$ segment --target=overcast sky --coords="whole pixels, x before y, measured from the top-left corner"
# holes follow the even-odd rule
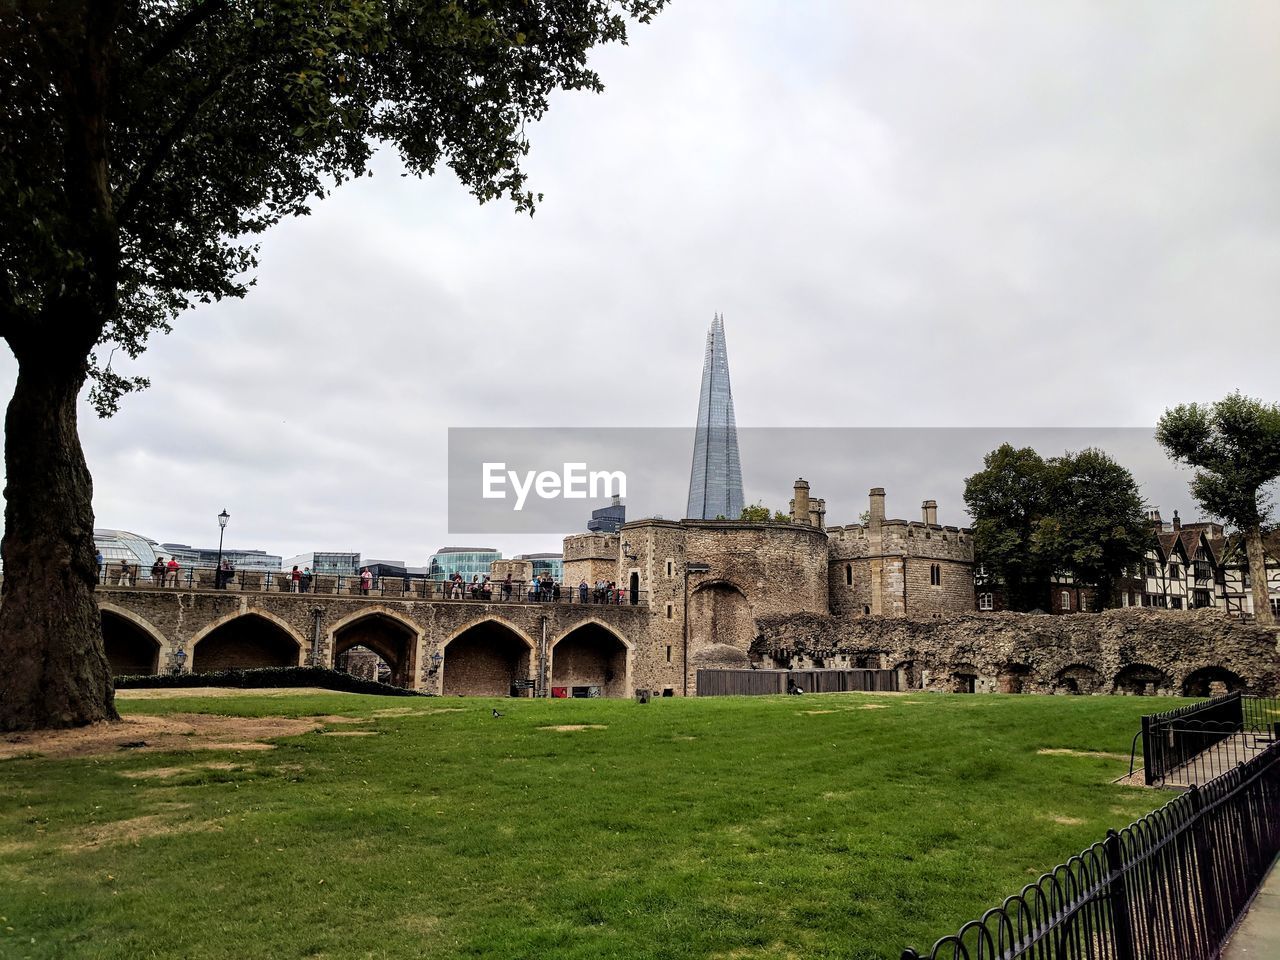
[[[426,182],[403,177],[391,151],[380,153],[374,178],[350,185],[264,239],[258,283],[247,299],[192,310],[131,369],[154,382],[106,422],[84,407],[80,426],[95,482],[96,523],[167,541],[216,545],[218,511],[230,511],[227,545],[283,554],[339,548],[420,565],[437,546],[478,541],[512,552],[560,548],[556,537],[477,535],[447,529],[446,429],[451,426],[689,426],[695,415],[705,333],[715,311],[724,314],[739,427],[1149,427],[1167,405],[1218,398],[1232,389],[1280,400],[1276,337],[1280,281],[1280,5],[1273,2],[1030,3],[677,0],[654,23],[593,58],[608,92],[559,96],[532,134],[531,183],[546,196],[532,220],[499,203],[479,207],[447,171]],[[958,491],[985,448],[947,465],[915,461],[877,467],[853,454],[792,464],[743,454],[747,499],[785,508],[793,476],[809,476],[835,524],[855,520],[870,485],[890,488],[889,513],[915,518],[921,494],[939,498],[943,523],[965,522]],[[1134,470],[1166,513],[1195,514],[1182,484],[1151,460]],[[667,511],[682,513],[687,463]],[[5,355],[0,386],[11,394],[15,366]]]

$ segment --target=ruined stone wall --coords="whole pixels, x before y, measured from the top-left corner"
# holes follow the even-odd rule
[[[1221,611],[1154,611],[1130,608],[1099,613],[1056,616],[1008,613],[945,616],[937,619],[893,618],[844,619],[812,616],[770,617],[759,619],[755,652],[785,667],[794,657],[813,658],[879,655],[888,667],[903,670],[906,687],[933,690],[962,690],[971,676],[975,692],[1078,693],[1152,693],[1200,696],[1212,682],[1267,695],[1280,688],[1276,632],[1227,618]]]

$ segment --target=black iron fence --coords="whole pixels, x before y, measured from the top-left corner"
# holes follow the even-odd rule
[[[1232,693],[1162,713],[1143,716],[1139,735],[1143,746],[1144,780],[1149,785],[1203,783],[1239,762],[1250,758],[1273,741],[1280,716],[1280,700]]]
[[[125,568],[114,563],[105,565],[97,577],[101,586],[135,589],[235,590],[250,592],[304,593],[328,595],[365,596],[427,600],[451,600],[477,602],[548,603],[627,606],[647,605],[647,591],[619,586],[572,585],[556,583],[536,586],[531,582],[513,581],[509,586],[502,581],[456,583],[409,576],[313,575],[294,578],[291,571],[220,571],[214,568],[192,567],[160,570]]]
[[[798,670],[766,669],[699,669],[696,673],[696,692],[698,696],[756,695],[861,691],[897,691],[899,675],[896,670],[866,669],[820,669]]]
[[[1215,960],[1280,850],[1280,750],[1273,746],[1202,786],[1193,787],[1158,810],[1068,860],[953,935],[939,939],[925,957],[936,960]],[[903,960],[918,960],[922,955],[909,948],[902,953]]]

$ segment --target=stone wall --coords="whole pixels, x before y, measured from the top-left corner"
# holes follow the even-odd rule
[[[621,540],[617,534],[605,534],[589,533],[565,537],[563,543],[563,580],[568,587],[575,587],[584,580],[593,587],[599,579],[608,582],[621,582],[620,572]]]
[[[799,657],[805,663],[838,657],[877,658],[888,667],[903,670],[905,688],[951,691],[969,686],[977,692],[1207,694],[1211,684],[1270,695],[1280,687],[1276,632],[1227,618],[1219,611],[1154,611],[1132,608],[1099,613],[1056,616],[1008,613],[946,616],[934,619],[871,618],[853,620],[819,616],[761,617],[753,651],[772,665],[786,666]]]

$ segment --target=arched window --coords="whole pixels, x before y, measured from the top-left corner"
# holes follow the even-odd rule
[[[847,564],[845,574],[846,572],[846,585],[851,586],[853,585],[853,573],[851,564]]]
[[[993,594],[989,592],[979,594],[978,601],[978,608],[982,611],[991,611],[994,609]]]
[[[934,586],[940,586],[941,582],[941,565],[936,563],[930,565],[930,583]]]
[[[1071,610],[1070,595],[1069,591],[1063,590],[1060,594],[1060,610],[1067,611]]]

